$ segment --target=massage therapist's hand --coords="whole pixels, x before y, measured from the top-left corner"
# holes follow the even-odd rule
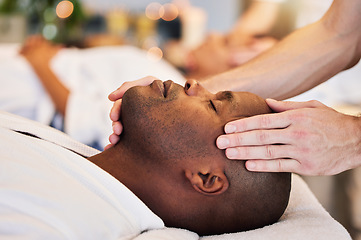
[[[113,133],[109,138],[110,144],[105,147],[105,149],[106,149],[116,144],[119,140],[119,136],[121,133],[123,128],[121,122],[119,121],[121,110],[121,108],[122,98],[125,92],[130,88],[134,86],[146,86],[152,83],[153,81],[159,79],[157,78],[152,76],[148,76],[134,81],[129,82],[125,82],[116,90],[109,94],[108,99],[114,102],[113,106],[110,112],[110,118],[112,121],[113,129]]]
[[[251,171],[288,172],[294,172],[303,175],[333,175],[360,165],[361,145],[361,118],[342,114],[328,107],[317,101],[301,102],[283,102],[267,99],[268,105],[277,113],[265,115],[260,115],[243,119],[228,123],[225,127],[225,132],[229,134],[220,136],[217,140],[217,146],[222,149],[226,148],[226,154],[229,159],[247,160],[246,165],[247,169]]]

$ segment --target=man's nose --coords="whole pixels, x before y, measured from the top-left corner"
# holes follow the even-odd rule
[[[199,84],[196,80],[192,79],[189,80],[187,80],[187,81],[184,88],[187,95],[192,96],[205,97],[212,93],[209,92]]]

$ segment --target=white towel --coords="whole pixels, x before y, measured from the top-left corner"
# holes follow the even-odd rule
[[[23,118],[0,110],[0,127],[9,129],[20,132],[28,133],[45,140],[56,144],[62,146],[75,152],[85,157],[92,156],[100,152],[99,151],[86,145],[74,140],[64,133],[53,128],[35,121]]]
[[[319,203],[300,176],[292,174],[292,187],[289,205],[279,222],[262,228],[243,232],[213,236],[199,237],[195,233],[185,230],[180,229],[168,228],[146,232],[135,238],[135,240],[208,240],[265,240],[296,239],[319,240],[337,240],[352,239],[344,227],[331,217]]]

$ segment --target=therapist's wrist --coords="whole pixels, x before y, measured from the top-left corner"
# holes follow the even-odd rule
[[[357,148],[355,157],[353,161],[353,166],[351,166],[352,168],[356,167],[360,167],[361,165],[361,116],[357,116],[359,117],[354,117],[355,129],[354,135],[356,138],[357,144]]]

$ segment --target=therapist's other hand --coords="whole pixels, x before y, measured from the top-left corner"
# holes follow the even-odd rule
[[[116,144],[119,140],[119,135],[122,133],[123,127],[120,121],[119,121],[121,110],[122,98],[125,92],[130,88],[134,86],[146,86],[152,83],[153,81],[159,79],[157,78],[152,76],[148,76],[134,81],[129,82],[125,82],[116,90],[109,94],[108,98],[110,98],[108,99],[114,102],[114,103],[110,112],[110,118],[112,121],[112,126],[113,132],[109,137],[110,144],[105,147],[105,149],[107,149]]]
[[[272,172],[294,172],[303,175],[333,175],[360,165],[361,145],[361,118],[342,114],[328,107],[317,101],[301,102],[284,102],[267,99],[268,105],[277,113],[255,116],[228,123],[225,128],[226,135],[220,136],[217,140],[217,145],[221,150],[226,148],[226,155],[230,159],[248,160],[245,165],[249,171]]]

